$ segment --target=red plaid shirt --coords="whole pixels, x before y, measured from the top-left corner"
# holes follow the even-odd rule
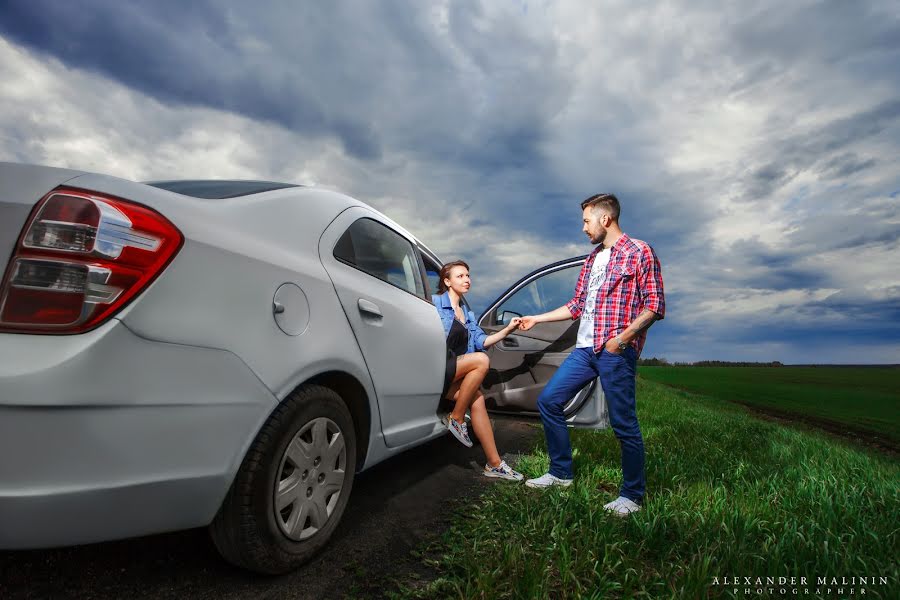
[[[605,279],[597,294],[594,329],[594,352],[599,353],[607,341],[623,332],[632,321],[645,309],[651,310],[663,318],[665,313],[665,303],[660,263],[653,249],[646,243],[623,234],[611,249]],[[588,293],[588,283],[595,258],[602,248],[599,244],[585,261],[577,282],[573,299],[566,305],[575,320],[583,311]],[[631,341],[639,356],[646,340],[646,329]]]

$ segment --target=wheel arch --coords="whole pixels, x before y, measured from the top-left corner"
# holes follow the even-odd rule
[[[334,391],[345,403],[350,413],[357,437],[356,452],[356,472],[359,472],[365,463],[369,450],[373,417],[370,396],[364,386],[356,376],[344,370],[332,368],[305,377],[286,392],[265,412],[253,430],[253,434],[246,440],[245,444],[236,456],[226,479],[227,483],[221,492],[221,497],[216,506],[220,507],[236,477],[254,442],[267,422],[275,412],[293,393],[307,385],[319,385]],[[209,517],[210,522],[215,514]]]
[[[357,436],[356,453],[356,468],[357,472],[364,466],[370,440],[370,433],[372,420],[371,405],[365,389],[362,384],[352,375],[342,371],[333,370],[317,374],[300,384],[298,388],[308,384],[316,384],[331,389],[340,396],[345,403],[352,417]]]

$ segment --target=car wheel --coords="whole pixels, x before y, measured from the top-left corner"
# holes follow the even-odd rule
[[[316,554],[328,541],[342,516],[351,491],[356,464],[356,438],[351,415],[341,398],[331,389],[316,385],[307,385],[296,390],[275,409],[254,440],[210,528],[211,536],[218,550],[226,560],[240,567],[267,574],[281,574],[296,568]]]

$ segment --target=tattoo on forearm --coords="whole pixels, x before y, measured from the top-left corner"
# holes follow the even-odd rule
[[[631,324],[628,328],[637,334],[649,328],[658,318],[658,314],[650,310],[644,310]]]

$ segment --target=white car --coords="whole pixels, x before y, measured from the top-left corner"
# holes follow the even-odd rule
[[[430,298],[441,262],[417,238],[382,214],[344,194],[287,184],[253,181],[183,181],[138,183],[96,174],[38,166],[0,163],[0,254],[6,271],[0,287],[0,549],[22,549],[87,543],[209,525],[214,542],[227,561],[255,571],[280,574],[303,563],[328,541],[346,506],[354,474],[404,450],[446,434],[438,409],[446,361],[445,333]],[[484,389],[492,409],[533,414],[537,393],[574,344],[574,324],[547,324],[514,334],[490,350],[493,367]],[[570,297],[583,257],[548,266],[517,283],[481,317],[488,332],[514,314],[558,307]],[[572,422],[595,427],[599,418],[588,387],[568,407]]]

